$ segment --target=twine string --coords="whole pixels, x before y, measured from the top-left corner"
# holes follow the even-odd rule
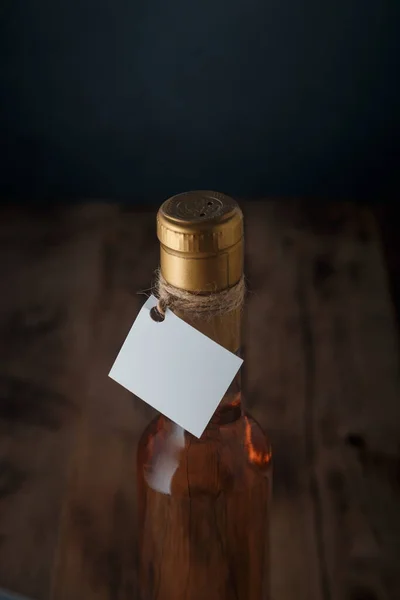
[[[171,285],[164,278],[159,270],[157,274],[156,291],[159,300],[151,315],[154,320],[161,321],[165,318],[166,309],[169,308],[173,311],[177,311],[185,315],[196,318],[207,319],[217,316],[239,309],[243,307],[245,292],[245,284],[243,275],[238,283],[231,287],[217,292],[205,293],[190,292]]]

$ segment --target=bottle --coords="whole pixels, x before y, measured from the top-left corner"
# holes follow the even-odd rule
[[[268,439],[254,419],[243,410],[239,371],[201,437],[197,438],[163,416],[156,417],[142,434],[138,449],[140,548],[139,586],[141,600],[264,600],[268,599],[269,577],[268,527],[271,489],[271,451]],[[190,192],[172,197],[161,206],[157,216],[157,233],[161,245],[160,268],[164,279],[171,285],[191,292],[216,293],[235,285],[243,275],[243,216],[236,202],[225,195],[213,192]],[[241,310],[237,309],[206,320],[177,313],[194,327],[232,352],[240,354],[241,332]]]

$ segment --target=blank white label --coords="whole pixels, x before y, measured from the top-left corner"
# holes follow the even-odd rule
[[[157,305],[157,299],[152,295],[141,309],[121,349],[109,374],[110,377],[179,425],[197,437],[200,437],[243,362],[240,358],[195,329],[179,318],[167,308],[163,322],[155,322],[150,315],[151,309]]]

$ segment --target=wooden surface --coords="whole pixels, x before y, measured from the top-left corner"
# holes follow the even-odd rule
[[[248,306],[245,342],[247,406],[271,435],[274,453],[274,497],[272,521],[272,600],[395,600],[400,598],[400,411],[398,338],[379,229],[370,211],[351,205],[331,205],[313,212],[295,202],[246,203]],[[154,213],[138,212],[103,203],[31,213],[4,208],[0,223],[1,258],[0,347],[2,373],[0,383],[0,586],[39,600],[126,600],[135,598],[137,564],[136,539],[135,453],[138,436],[153,415],[152,410],[106,377],[111,364],[144,298],[136,292],[147,289],[158,259]]]

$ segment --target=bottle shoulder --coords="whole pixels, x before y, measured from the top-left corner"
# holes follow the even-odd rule
[[[257,485],[257,481],[267,477],[271,470],[272,457],[269,439],[256,420],[245,413],[233,422],[222,426],[207,428],[199,440],[161,416],[152,421],[142,434],[138,450],[138,464],[139,476],[143,477],[147,485],[164,493],[184,495],[203,494],[212,495],[234,489],[238,491],[252,485]]]

